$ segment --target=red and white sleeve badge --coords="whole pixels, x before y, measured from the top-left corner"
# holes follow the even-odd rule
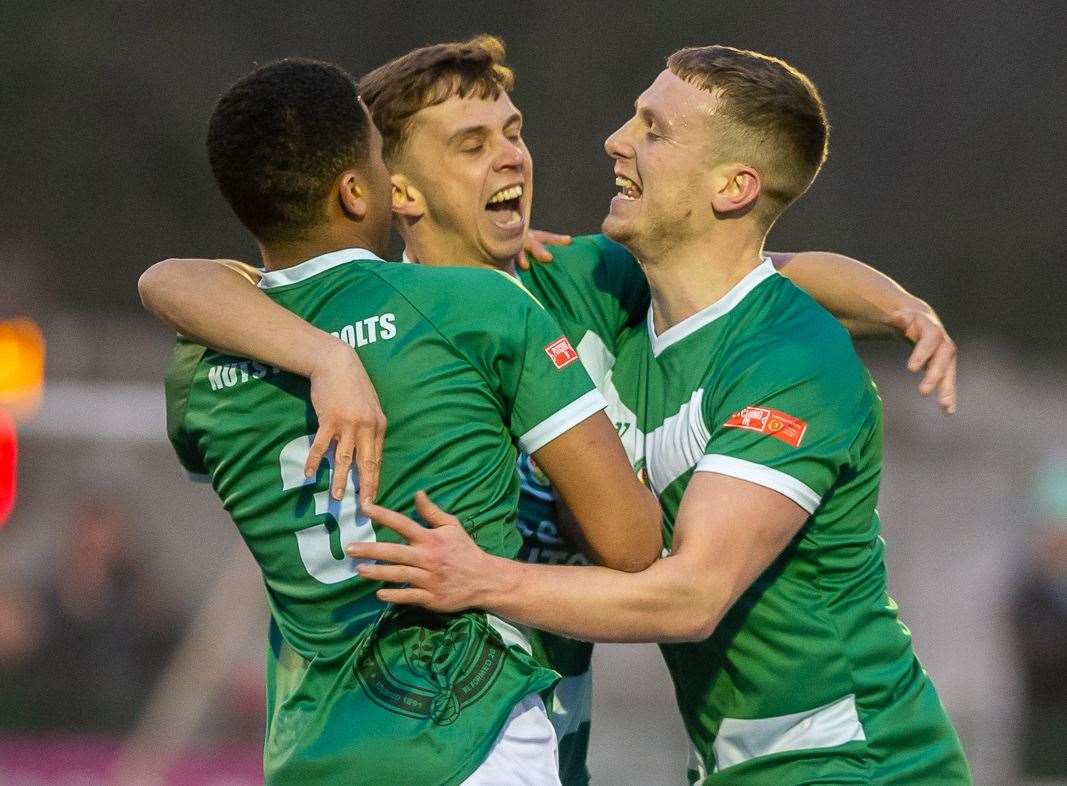
[[[794,447],[799,447],[808,426],[807,422],[783,412],[769,408],[749,406],[732,415],[723,426],[727,428],[739,428],[769,435]]]
[[[578,354],[569,341],[564,335],[545,347],[545,351],[557,369],[562,369],[573,362],[578,359]]]

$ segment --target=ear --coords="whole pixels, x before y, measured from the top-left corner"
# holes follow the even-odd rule
[[[426,211],[426,201],[420,190],[406,175],[394,173],[391,177],[392,211],[395,216],[416,220],[422,217]]]
[[[752,206],[761,192],[762,184],[760,176],[757,170],[746,164],[733,163],[722,167],[716,174],[716,180],[712,206],[716,213],[733,213]]]
[[[356,220],[361,220],[366,215],[368,210],[367,193],[366,189],[355,170],[347,170],[341,174],[338,189],[339,204],[344,213]]]

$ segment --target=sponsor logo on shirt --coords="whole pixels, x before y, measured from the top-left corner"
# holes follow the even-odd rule
[[[573,362],[578,359],[578,354],[564,335],[545,347],[545,351],[554,364],[557,369],[562,369]]]
[[[778,410],[769,408],[749,406],[732,415],[723,426],[727,428],[739,428],[769,435],[794,447],[799,447],[808,425],[805,421]]]

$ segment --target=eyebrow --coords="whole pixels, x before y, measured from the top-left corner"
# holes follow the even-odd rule
[[[490,134],[492,130],[490,127],[484,124],[463,127],[450,136],[447,143],[452,144],[457,141],[470,136],[486,136]],[[509,115],[503,126],[505,129],[515,124],[522,122],[522,115],[517,111]]]
[[[662,129],[665,125],[663,118],[653,109],[646,105],[639,107],[636,100],[634,106],[636,114],[651,125],[657,126]]]

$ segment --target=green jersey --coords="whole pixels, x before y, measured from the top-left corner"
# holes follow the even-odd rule
[[[552,247],[553,261],[519,273],[524,283],[555,318],[575,348],[596,384],[609,370],[600,364],[602,358],[613,352],[620,335],[647,312],[649,297],[647,280],[628,251],[602,236],[575,237],[569,246]],[[561,674],[561,679],[544,701],[559,740],[560,777],[563,786],[585,786],[590,781],[586,763],[589,743],[592,705],[592,644],[538,631],[529,631],[535,654],[545,664]],[[549,481],[527,454],[519,457],[520,496],[517,522],[524,542],[518,558],[533,563],[581,565],[589,564],[585,555],[562,537],[557,529],[555,497]]]
[[[384,606],[374,595],[380,584],[362,579],[341,546],[357,540],[398,540],[390,530],[377,530],[358,508],[358,479],[353,471],[341,503],[328,497],[329,470],[305,481],[303,467],[316,426],[306,380],[247,360],[222,355],[182,341],[176,350],[167,380],[168,435],[188,472],[208,477],[262,570],[272,617],[265,775],[271,784],[452,784],[461,782],[483,761],[514,705],[531,693],[549,689],[557,675],[537,663],[520,631],[481,612],[448,615]],[[420,488],[460,519],[475,541],[489,553],[512,558],[521,546],[515,523],[517,446],[531,453],[605,406],[557,325],[515,280],[492,271],[430,268],[387,263],[362,250],[347,248],[264,276],[262,285],[271,299],[354,346],[374,383],[389,422],[378,499],[385,506],[413,514],[413,496]]]
[[[662,646],[692,747],[691,781],[706,784],[892,783],[965,784],[969,778],[959,742],[888,595],[876,506],[882,458],[882,414],[876,390],[840,325],[797,288],[776,273],[769,259],[751,272],[722,299],[657,336],[651,318],[621,341],[607,386],[610,412],[633,460],[661,501],[668,547],[683,493],[694,472],[720,473],[775,490],[806,510],[811,516],[781,556],[739,599],[710,638],[700,643]]]

